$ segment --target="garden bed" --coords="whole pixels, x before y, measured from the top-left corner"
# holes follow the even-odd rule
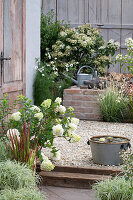
[[[72,143],[70,144],[62,138],[59,138],[55,139],[55,146],[61,150],[61,160],[54,163],[58,165],[69,166],[88,167],[92,166],[97,167],[106,168],[107,166],[99,165],[93,163],[90,147],[87,144],[88,139],[93,136],[98,135],[108,135],[125,136],[131,139],[131,144],[133,147],[133,138],[132,134],[133,128],[133,124],[123,123],[109,123],[105,122],[89,121],[80,120],[80,122],[76,131],[76,133],[82,137],[82,141],[78,143]],[[110,168],[114,168],[121,169],[121,166],[109,166],[107,167]],[[45,155],[49,155],[49,149],[45,149],[44,151]]]

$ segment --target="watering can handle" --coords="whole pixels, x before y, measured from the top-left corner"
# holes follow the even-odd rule
[[[77,74],[80,74],[80,71],[84,68],[88,68],[92,70],[94,74],[94,69],[89,66],[85,65],[86,66],[82,66],[78,71]]]

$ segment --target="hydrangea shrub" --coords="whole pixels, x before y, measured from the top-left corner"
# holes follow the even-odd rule
[[[115,54],[116,50],[118,50],[119,46],[119,42],[114,42],[114,40],[110,40],[105,46],[105,42],[102,36],[100,36],[99,31],[98,29],[94,28],[92,28],[90,24],[84,24],[86,25],[79,26],[77,29],[73,28],[69,28],[65,29],[63,26],[60,32],[59,38],[53,46],[52,44],[52,51],[48,50],[46,54],[45,53],[47,63],[47,67],[50,66],[52,67],[53,71],[56,75],[66,72],[72,74],[74,74],[79,68],[80,67],[84,65],[88,65],[97,70],[100,74],[104,74],[105,70],[105,66],[110,66],[113,62],[112,56]]]
[[[29,163],[29,165],[34,163],[36,154],[41,158],[42,164],[41,168],[45,168],[49,170],[54,168],[53,164],[43,156],[41,156],[41,149],[47,147],[51,148],[51,156],[53,153],[52,160],[59,160],[60,156],[60,151],[54,145],[54,139],[58,137],[62,137],[69,142],[79,142],[82,138],[75,133],[76,129],[80,119],[75,118],[73,112],[73,107],[66,108],[61,104],[62,100],[61,98],[57,97],[54,102],[50,99],[44,100],[40,107],[31,104],[31,100],[21,95],[20,94],[13,104],[17,106],[20,105],[20,109],[10,115],[9,121],[8,125],[9,129],[4,137],[11,141],[10,149],[12,150],[14,158],[18,161]]]
[[[128,54],[125,55],[121,54],[117,54],[116,58],[116,62],[120,62],[121,66],[121,68],[124,67],[124,71],[126,71],[127,68],[129,72],[129,69],[133,74],[133,40],[132,38],[128,38],[125,40],[125,44],[127,48]]]

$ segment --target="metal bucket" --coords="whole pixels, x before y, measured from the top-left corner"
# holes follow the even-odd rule
[[[102,136],[97,136],[91,137],[89,141],[88,140],[88,145],[90,145],[92,154],[92,156],[94,163],[98,164],[107,165],[118,165],[122,164],[122,161],[120,157],[120,152],[123,150],[127,151],[126,150],[131,147],[130,143],[130,139],[129,139],[125,137],[113,136],[109,136],[106,135]],[[111,143],[96,141],[96,139],[105,138],[103,137],[107,137],[118,138],[126,141],[118,142],[109,142]]]

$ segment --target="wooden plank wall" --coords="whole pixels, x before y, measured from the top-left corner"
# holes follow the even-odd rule
[[[113,39],[116,41],[120,42],[121,47],[119,51],[116,53],[126,53],[125,43],[125,39],[129,37],[133,37],[133,0],[79,0],[42,0],[43,4],[43,9],[46,14],[52,7],[54,9],[56,13],[59,20],[64,20],[64,23],[69,22],[70,20],[71,26],[77,27],[79,25],[87,23],[91,23],[94,27],[97,27],[101,29],[101,33],[106,41],[110,41],[108,40]],[[110,71],[122,72],[121,71],[119,64],[114,64],[109,70]]]

